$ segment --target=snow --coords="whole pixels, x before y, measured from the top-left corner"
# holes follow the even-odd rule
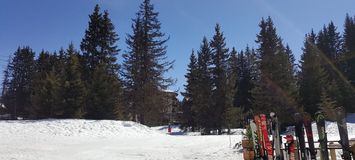
[[[0,121],[0,160],[62,160],[60,159],[72,160],[143,160],[239,160],[243,159],[242,150],[233,148],[235,144],[241,141],[242,135],[242,129],[232,129],[232,135],[220,135],[202,136],[196,132],[191,132],[185,133],[176,125],[172,125],[172,134],[168,134],[167,126],[149,127],[134,122],[126,121],[98,120],[85,120],[71,119],[65,120],[48,119],[34,121],[26,120]],[[326,128],[328,135],[328,140],[339,140],[338,129],[335,122],[326,122]],[[349,138],[355,138],[355,123],[348,123]],[[315,142],[318,139],[316,125],[312,124]],[[341,150],[337,150],[337,155],[340,160]]]
[[[89,120],[63,120],[47,119],[49,120],[30,121],[26,120],[8,121],[0,121],[0,160],[60,160],[64,159],[69,160],[75,160],[79,159],[84,160],[118,160],[174,160],[193,159],[214,160],[218,159],[233,160],[242,159],[242,155],[239,150],[232,148],[234,144],[241,140],[241,135],[203,136],[189,136],[185,135],[179,136],[166,135],[161,127],[150,128],[134,122],[102,120],[103,121]],[[174,132],[180,132],[176,126]]]

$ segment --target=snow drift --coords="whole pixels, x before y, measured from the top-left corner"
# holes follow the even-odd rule
[[[0,121],[0,129],[1,133],[0,136],[10,137],[18,135],[31,137],[50,136],[58,136],[81,137],[121,137],[129,137],[152,136],[160,135],[162,134],[148,127],[135,122],[127,121],[100,120],[65,120],[47,119],[45,120],[41,120],[33,121],[35,120],[12,121]]]

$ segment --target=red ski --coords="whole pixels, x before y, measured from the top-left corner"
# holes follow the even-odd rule
[[[286,160],[296,160],[295,155],[295,146],[294,139],[292,135],[286,135],[286,137],[284,137],[286,140],[286,145],[287,143],[286,150],[287,148],[288,157],[286,157]]]
[[[263,145],[265,149],[267,152],[267,154],[268,160],[273,160],[273,150],[272,145],[270,141],[268,136],[267,123],[266,115],[262,114],[260,115],[261,123],[261,127],[264,141],[264,145]]]
[[[263,137],[261,125],[261,121],[260,117],[256,115],[255,117],[254,115],[254,120],[257,127],[257,132],[259,140],[260,147],[259,150],[260,148],[259,154],[260,152],[260,157],[264,157],[265,153],[264,155],[264,152],[263,143],[264,145],[263,141]]]

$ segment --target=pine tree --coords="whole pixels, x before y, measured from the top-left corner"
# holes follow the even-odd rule
[[[295,97],[293,97],[295,89],[292,87],[295,87],[295,82],[293,77],[295,73],[292,73],[294,64],[292,62],[291,57],[286,49],[283,44],[281,38],[277,35],[276,30],[270,17],[269,16],[266,20],[262,19],[259,25],[260,29],[256,42],[259,44],[259,48],[257,50],[259,58],[260,76],[256,83],[256,88],[253,89],[254,107],[254,112],[262,112],[266,113],[272,111],[277,113],[281,113],[279,118],[281,122],[288,122],[290,117],[283,113],[290,113],[294,112],[296,108]]]
[[[313,115],[319,110],[318,106],[321,102],[321,95],[326,93],[321,93],[325,90],[327,79],[326,74],[322,66],[320,54],[315,44],[316,40],[316,36],[313,31],[306,35],[303,49],[303,53],[301,57],[300,65],[299,82],[299,89],[300,105],[304,107],[304,111],[309,113]]]
[[[60,103],[60,79],[59,75],[55,73],[55,70],[53,66],[52,69],[48,72],[43,73],[44,75],[43,79],[35,79],[37,83],[34,83],[33,95],[31,96],[31,100],[33,104],[33,106],[31,109],[31,116],[34,118],[56,118],[60,117],[63,113],[63,110],[59,107],[61,107],[59,101]]]
[[[343,66],[343,71],[349,83],[342,83],[343,85],[342,89],[344,93],[343,95],[345,104],[343,105],[347,111],[351,111],[355,109],[354,103],[354,92],[355,92],[353,88],[355,85],[355,17],[350,17],[347,13],[344,26],[344,31],[342,41],[344,42],[342,48],[343,54],[343,58],[342,62]]]
[[[249,112],[252,108],[253,98],[251,92],[254,87],[254,82],[257,77],[258,73],[257,72],[257,65],[255,51],[250,49],[249,47],[246,47],[245,51],[241,51],[238,55],[237,61],[238,67],[238,74],[237,85],[236,93],[234,97],[234,105],[239,108],[240,108],[245,112]]]
[[[96,5],[93,13],[89,15],[90,21],[80,46],[83,53],[82,61],[83,63],[83,75],[85,82],[87,94],[85,108],[86,118],[95,119],[113,119],[120,118],[118,113],[122,112],[121,101],[122,87],[118,75],[119,67],[116,61],[116,57],[119,51],[116,44],[119,38],[114,30],[115,28],[110,19],[107,10],[102,14],[98,5]]]
[[[9,66],[8,71],[12,74],[8,76],[11,77],[7,94],[8,97],[6,106],[11,114],[15,117],[21,116],[22,117],[28,117],[31,106],[30,98],[32,85],[32,81],[34,69],[34,56],[35,54],[30,47],[25,47],[21,48],[19,47],[15,53],[11,62],[8,66]]]
[[[74,45],[71,43],[68,48],[66,52],[67,56],[66,60],[65,73],[62,95],[62,103],[64,111],[63,113],[63,117],[68,118],[83,118],[84,114],[85,114],[84,109],[84,102],[86,94],[85,86],[83,81],[81,78],[81,74],[82,70],[80,64],[78,56],[79,56],[79,52],[75,50]]]
[[[213,119],[214,111],[212,103],[212,90],[211,65],[212,61],[211,56],[211,49],[209,45],[208,41],[206,37],[204,37],[201,45],[200,48],[197,53],[198,54],[197,63],[197,85],[197,89],[199,92],[196,97],[195,104],[197,104],[192,107],[192,111],[196,113],[195,120],[196,123],[198,128],[201,129],[203,134],[210,134],[211,129],[213,129]]]
[[[10,83],[12,78],[11,76],[12,74],[10,68],[12,67],[11,64],[11,60],[12,60],[11,56],[10,56],[7,62],[6,68],[5,69],[3,73],[4,73],[3,81],[2,83],[2,87],[1,102],[5,107],[9,105],[9,106],[13,106],[13,104],[10,104],[10,99],[12,99],[10,93],[10,87],[11,83]],[[9,111],[7,109],[3,108],[2,107],[2,111],[8,113]]]
[[[182,104],[183,115],[182,124],[182,128],[187,128],[191,127],[191,129],[193,132],[196,126],[195,119],[196,114],[192,109],[196,104],[195,99],[196,101],[196,96],[199,94],[197,88],[198,85],[197,80],[198,75],[197,74],[197,59],[194,53],[194,51],[192,51],[190,58],[190,62],[188,65],[187,73],[185,76],[187,85],[184,85],[186,91],[182,93],[182,97],[183,95],[184,97]]]
[[[154,12],[154,7],[150,2],[150,0],[144,0],[140,7],[136,17],[133,21],[132,30],[133,28],[133,33],[127,37],[126,43],[129,47],[129,52],[123,55],[124,61],[123,67],[124,71],[123,75],[125,78],[126,97],[132,120],[134,118],[141,123],[151,125],[160,123],[162,115],[161,110],[162,106],[161,101],[164,97],[163,92],[169,86],[173,84],[173,79],[164,77],[164,74],[172,68],[173,61],[167,61],[166,50],[167,48],[166,43],[169,38],[165,38],[165,34],[160,31],[161,25],[158,19],[158,12]]]
[[[224,121],[224,114],[226,107],[228,99],[227,95],[227,73],[226,69],[227,69],[228,52],[228,48],[226,48],[225,38],[223,34],[220,30],[220,27],[218,23],[215,28],[215,34],[213,37],[212,41],[210,42],[212,59],[212,68],[211,66],[212,75],[213,101],[214,101],[213,105],[214,113],[212,119],[214,119],[214,123],[213,125],[214,129],[218,129],[219,134],[221,133],[223,121]]]
[[[228,61],[226,72],[226,78],[227,76],[226,85],[226,99],[224,112],[222,116],[224,117],[223,120],[223,127],[228,129],[228,133],[230,133],[230,129],[233,127],[240,127],[241,119],[243,119],[242,116],[242,108],[240,107],[236,107],[234,104],[234,95],[235,97],[237,91],[238,77],[238,67],[237,62],[238,64],[237,53],[234,47],[232,50],[229,55],[228,59],[227,63]]]

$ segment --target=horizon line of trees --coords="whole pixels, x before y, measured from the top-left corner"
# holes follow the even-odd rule
[[[343,106],[347,112],[354,112],[355,88],[355,18],[346,14],[343,33],[338,32],[336,26],[331,22],[325,26],[316,34],[313,30],[305,35],[302,57],[297,67],[294,56],[290,48],[278,34],[271,17],[262,18],[259,24],[260,30],[254,41],[259,45],[255,48],[247,47],[239,51],[234,48],[227,48],[225,37],[219,24],[215,26],[214,35],[211,39],[203,38],[198,50],[192,50],[186,76],[185,90],[183,93],[181,126],[186,129],[201,130],[207,135],[214,131],[220,135],[223,130],[241,126],[244,118],[256,114],[275,112],[283,125],[292,123],[292,114],[297,111],[306,112],[312,115],[319,110],[325,111],[329,120],[334,119],[333,110],[335,106]],[[19,47],[9,60],[4,72],[3,87],[1,101],[7,108],[5,112],[18,116],[32,119],[49,118],[72,118],[133,120],[150,126],[162,124],[164,115],[164,90],[176,82],[173,78],[164,76],[166,72],[172,69],[174,61],[168,60],[166,43],[170,38],[160,31],[161,24],[158,18],[158,14],[149,0],[144,0],[132,21],[132,33],[128,34],[125,41],[128,47],[126,52],[122,53],[123,63],[118,65],[117,58],[121,51],[116,47],[119,38],[111,21],[108,11],[101,12],[99,5],[95,6],[93,13],[89,15],[89,22],[78,51],[71,42],[66,49],[61,49],[57,52],[41,51],[37,57],[29,46]]]

